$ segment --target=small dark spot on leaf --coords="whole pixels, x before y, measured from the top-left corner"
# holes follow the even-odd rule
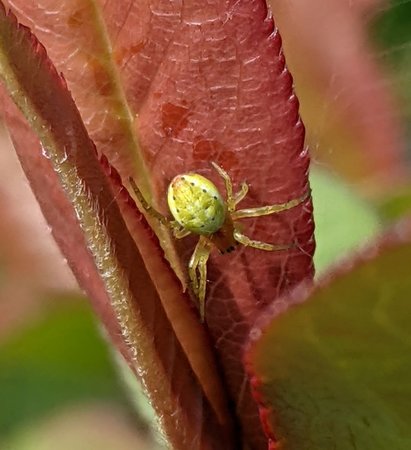
[[[164,132],[166,136],[176,136],[187,126],[190,113],[190,111],[188,107],[184,105],[176,105],[169,102],[162,105],[161,109],[162,127]]]
[[[88,11],[84,9],[79,9],[69,16],[67,22],[68,26],[74,28],[78,28],[84,25],[85,19],[86,21]]]

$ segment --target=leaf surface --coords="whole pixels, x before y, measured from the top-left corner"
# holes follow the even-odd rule
[[[272,435],[271,448],[277,448],[275,441],[280,442],[283,450],[337,449],[342,450],[354,449],[371,450],[392,448],[406,450],[411,446],[411,417],[409,403],[411,396],[411,360],[410,356],[411,336],[409,322],[411,316],[409,264],[411,256],[411,230],[409,222],[400,224],[389,234],[362,253],[355,261],[351,261],[336,274],[325,278],[311,291],[298,290],[291,299],[277,302],[253,331],[253,339],[248,358],[256,396],[260,400],[261,412]]]
[[[93,143],[89,138],[79,114],[62,78],[58,74],[48,59],[44,49],[27,28],[18,25],[12,14],[7,15],[0,3],[0,75],[12,97],[39,136],[41,147],[16,110],[8,101],[6,108],[7,117],[12,129],[20,159],[54,235],[68,259],[82,287],[88,292],[115,342],[146,387],[166,437],[174,448],[186,448],[188,444],[200,448],[231,447],[227,432],[228,417],[218,408],[225,400],[210,405],[169,321],[153,284],[113,196],[112,188],[102,171]],[[143,218],[140,225],[134,232],[141,235],[156,248],[158,244]],[[205,347],[205,353],[209,363],[213,364],[212,354]],[[214,434],[218,429],[219,440],[215,443]],[[163,268],[171,272],[165,262]],[[180,297],[180,304],[184,304],[184,299]],[[178,369],[178,377],[172,375]],[[216,372],[213,379],[218,383]]]

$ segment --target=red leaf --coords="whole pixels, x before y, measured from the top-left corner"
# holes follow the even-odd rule
[[[167,439],[173,447],[183,449],[193,445],[198,448],[231,448],[224,398],[210,404],[197,378],[202,376],[201,371],[194,373],[164,310],[155,287],[122,217],[107,180],[101,170],[93,143],[88,136],[77,109],[66,88],[64,80],[58,75],[48,58],[44,49],[26,27],[18,25],[13,15],[8,15],[0,2],[0,74],[11,96],[26,116],[42,143],[41,148],[19,113],[3,94],[7,113],[20,159],[54,235],[66,256],[82,287],[88,292],[107,327],[113,341],[117,343],[132,368],[142,379]],[[134,229],[135,235],[152,243],[154,250],[159,246],[143,219]],[[207,373],[218,383],[216,372],[212,366]],[[206,363],[213,363],[212,357],[205,345]],[[180,293],[179,305],[187,305]],[[170,268],[164,268],[173,276]]]
[[[284,65],[280,39],[262,1],[225,2],[208,2],[206,9],[196,2],[185,2],[183,10],[171,5],[152,4],[152,13],[141,3],[134,3],[126,19],[116,2],[106,2],[104,12],[106,20],[123,25],[110,30],[115,52],[121,52],[122,39],[130,39],[129,30],[134,16],[145,18],[141,26],[134,29],[132,45],[144,43],[137,53],[131,55],[120,68],[131,110],[138,112],[142,147],[151,173],[157,201],[166,213],[165,190],[173,175],[194,169],[221,184],[207,161],[214,160],[227,169],[238,187],[240,181],[246,180],[252,185],[248,205],[259,205],[282,202],[302,195],[307,189],[308,156],[303,148],[304,130],[298,116],[298,103],[291,89],[292,80]],[[255,318],[261,308],[305,278],[312,276],[311,255],[313,250],[311,206],[307,204],[276,217],[261,218],[251,222],[248,229],[253,237],[271,242],[290,243],[296,238],[302,247],[299,251],[271,254],[243,249],[234,256],[212,256],[209,266],[209,281],[206,317],[245,431],[254,446],[264,448],[265,444],[241,361],[244,341]],[[181,250],[187,259],[192,249],[191,245]]]
[[[13,2],[24,21],[32,27],[48,48],[51,58],[64,73],[83,118],[99,150],[105,154],[124,178],[133,175],[145,193],[153,190],[154,202],[166,214],[165,189],[172,176],[187,170],[195,170],[213,179],[221,188],[221,181],[211,169],[208,161],[215,160],[228,171],[237,187],[241,181],[248,180],[251,190],[243,206],[255,206],[283,202],[300,196],[307,191],[308,154],[304,147],[304,129],[298,115],[298,102],[292,91],[292,79],[285,67],[280,38],[264,2],[254,0],[211,2],[187,1],[181,5],[176,2],[106,1],[96,8],[94,4],[45,0],[31,2],[18,0]],[[313,229],[311,203],[308,199],[304,204],[280,215],[250,220],[245,225],[245,231],[253,238],[276,243],[299,242],[299,249],[272,254],[251,249],[243,249],[229,256],[212,255],[209,263],[207,308],[206,319],[243,427],[253,448],[265,448],[266,444],[242,363],[243,346],[251,326],[263,307],[304,279],[312,276]],[[184,267],[194,243],[188,238],[178,250]],[[168,257],[176,267],[178,260],[171,254],[172,248],[166,243]],[[57,8],[58,14],[45,14]],[[137,134],[140,138],[141,150],[137,144]]]

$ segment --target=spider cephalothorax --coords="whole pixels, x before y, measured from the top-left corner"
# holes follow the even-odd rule
[[[279,245],[253,240],[242,234],[236,222],[240,219],[263,216],[281,212],[292,208],[303,202],[309,194],[282,204],[236,210],[236,206],[247,195],[248,185],[243,182],[239,191],[234,194],[231,180],[228,174],[219,166],[212,161],[213,166],[224,181],[226,192],[226,199],[224,200],[217,188],[210,180],[196,173],[188,173],[176,176],[170,183],[167,196],[169,208],[174,220],[170,220],[151,207],[145,200],[132,178],[130,182],[142,207],[149,214],[171,229],[175,237],[179,239],[191,234],[196,234],[200,236],[188,266],[188,272],[192,288],[198,300],[201,318],[204,319],[205,305],[207,262],[211,250],[215,245],[221,253],[230,253],[239,244],[267,251],[278,251],[288,249],[294,246],[293,244]]]

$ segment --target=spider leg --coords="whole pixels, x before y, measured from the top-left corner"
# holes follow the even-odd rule
[[[187,236],[192,233],[190,231],[178,225],[176,221],[170,221],[169,224],[170,226],[173,230],[173,234],[176,239],[181,239]]]
[[[310,190],[302,196],[298,198],[285,203],[265,206],[253,208],[244,209],[236,211],[232,213],[232,219],[237,220],[243,218],[249,218],[268,215],[278,213],[287,210],[291,209],[305,201],[310,195]]]
[[[174,220],[170,220],[164,216],[156,210],[146,201],[141,192],[132,178],[129,178],[129,181],[134,191],[139,202],[145,211],[151,216],[159,221],[162,225],[166,226],[172,230],[173,234],[176,239],[180,239],[185,237],[191,233],[191,232],[185,229]]]
[[[241,185],[240,191],[235,194],[233,192],[232,182],[230,177],[225,170],[212,161],[211,163],[220,176],[223,178],[227,195],[226,202],[228,211],[231,212],[235,211],[236,205],[244,199],[248,192],[248,185],[244,181]]]
[[[147,202],[139,189],[136,184],[133,178],[129,177],[129,182],[139,202],[143,208],[148,214],[156,219],[162,224],[168,226],[170,226],[170,220],[166,217],[164,216],[156,210]]]
[[[205,313],[205,295],[206,291],[207,261],[209,257],[211,246],[207,238],[201,235],[200,238],[190,259],[188,267],[189,276],[193,290],[198,300],[201,320],[204,321]]]
[[[287,250],[292,248],[296,248],[294,244],[283,245],[279,244],[271,244],[251,239],[246,236],[239,231],[235,229],[233,235],[235,240],[245,246],[256,248],[261,250],[270,251],[278,251]]]
[[[235,210],[235,206],[239,203],[244,199],[248,192],[249,188],[246,182],[243,182],[241,185],[240,191],[235,194],[233,198],[234,208],[229,212],[233,212]]]
[[[216,162],[211,162],[211,163],[214,168],[223,179],[225,185],[226,193],[226,197],[227,195],[226,201],[228,208],[229,211],[231,211],[231,205],[234,205],[233,191],[232,182],[230,177],[226,171],[215,163]]]

